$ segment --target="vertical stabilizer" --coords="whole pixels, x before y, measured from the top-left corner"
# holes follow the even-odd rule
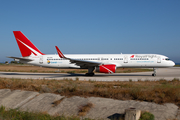
[[[20,31],[13,31],[15,37],[20,50],[23,57],[27,57],[31,55],[37,56],[40,55],[44,55],[30,40]]]

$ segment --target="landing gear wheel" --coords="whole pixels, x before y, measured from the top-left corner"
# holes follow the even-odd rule
[[[94,73],[86,73],[85,76],[94,76]]]
[[[157,75],[153,73],[152,76],[156,76]]]

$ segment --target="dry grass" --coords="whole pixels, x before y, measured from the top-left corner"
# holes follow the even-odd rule
[[[153,102],[160,104],[165,103],[173,103],[179,106],[180,106],[180,82],[178,79],[174,79],[171,81],[162,80],[156,81],[141,81],[133,82],[135,81],[129,82],[121,82],[115,81],[111,82],[79,81],[75,81],[66,79],[62,80],[36,80],[28,79],[30,80],[24,79],[14,79],[0,78],[0,89],[10,89],[14,90],[21,89],[19,90],[37,91],[42,93],[45,92],[53,93],[62,95],[67,97],[76,96],[88,97],[89,96],[100,97],[111,98],[121,100],[135,100]]]
[[[166,119],[169,120],[179,120],[177,119]]]
[[[0,67],[0,71],[9,72],[27,72],[42,73],[54,73],[58,72],[63,73],[86,73],[89,71],[86,69],[61,69],[57,70],[59,69],[50,68],[46,68],[37,66],[33,66],[24,64],[23,65],[19,64],[11,64],[7,65],[5,64],[1,64]],[[124,73],[139,72],[145,72],[152,71],[152,69],[148,69],[134,68],[117,68],[116,72],[119,73]]]
[[[87,104],[79,107],[79,111],[78,115],[81,116],[85,116],[93,106],[93,104],[91,103],[87,103]]]

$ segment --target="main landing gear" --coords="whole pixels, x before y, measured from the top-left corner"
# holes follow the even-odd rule
[[[85,76],[94,76],[94,73],[86,73]]]
[[[154,73],[151,75],[155,77],[156,75],[156,68],[153,68],[154,72]]]
[[[85,74],[85,76],[94,76],[94,72],[93,72],[95,68],[93,67],[89,68],[88,69],[88,73]]]

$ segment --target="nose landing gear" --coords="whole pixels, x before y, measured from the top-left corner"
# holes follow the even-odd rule
[[[153,68],[154,72],[154,73],[151,75],[155,77],[156,75],[156,68]]]

